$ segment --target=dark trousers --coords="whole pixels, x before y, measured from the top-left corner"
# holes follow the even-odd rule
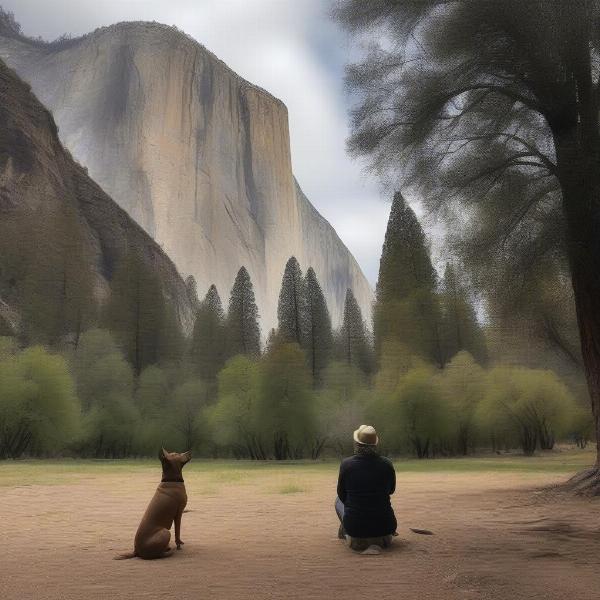
[[[340,522],[343,522],[343,520],[345,509],[343,502],[341,501],[339,497],[336,497],[335,502],[335,510]]]
[[[334,504],[336,513],[340,521],[340,526],[338,532],[338,536],[341,540],[345,538],[345,531],[343,525],[343,520],[345,509],[343,502],[341,500],[337,496]]]

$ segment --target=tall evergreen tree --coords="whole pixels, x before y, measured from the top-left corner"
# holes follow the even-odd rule
[[[417,288],[423,288],[433,291],[436,285],[436,274],[431,262],[424,232],[414,212],[400,192],[396,192],[394,196],[388,222],[380,263],[379,275],[376,290],[376,297],[378,303],[403,299],[407,297]]]
[[[303,280],[301,268],[296,258],[293,255],[288,261],[285,267],[279,299],[278,306],[278,323],[279,335],[284,342],[302,344],[302,323],[304,310],[303,303],[304,298],[303,289]]]
[[[302,339],[302,346],[305,351],[314,386],[320,385],[322,378],[322,372],[327,366],[331,357],[333,342],[332,328],[330,315],[322,289],[318,281],[314,270],[310,266],[304,279],[303,290],[303,303],[304,309],[302,323],[303,334]]]
[[[209,289],[204,299],[200,304],[195,320],[191,343],[191,353],[194,366],[201,379],[214,391],[217,376],[225,361],[225,318],[221,300],[214,283]]]
[[[134,369],[136,376],[147,366],[176,356],[180,348],[181,337],[176,318],[166,303],[159,278],[135,250],[129,250],[122,258],[118,264],[111,282],[111,295],[106,310],[106,325],[114,334],[127,358]]]
[[[93,324],[97,316],[97,304],[94,292],[93,262],[75,210],[67,203],[56,212],[41,208],[34,212],[13,215],[0,224],[0,294],[5,301],[19,308],[22,319],[22,334],[26,343],[38,342],[51,345],[67,341],[76,345],[82,332]]]
[[[359,306],[351,289],[348,289],[346,294],[343,318],[343,322],[339,338],[339,348],[338,352],[341,359],[349,365],[357,367],[366,375],[370,375],[373,370],[373,360],[369,340],[368,332]]]
[[[228,356],[240,354],[253,355],[260,355],[260,330],[258,322],[259,315],[252,284],[248,271],[243,265],[238,272],[230,296],[227,320],[228,348]]]
[[[450,361],[460,350],[467,350],[481,365],[487,361],[487,350],[483,332],[477,321],[474,309],[470,301],[465,288],[461,283],[453,266],[449,263],[445,269],[442,292],[443,320],[443,337],[445,361]]]
[[[380,354],[383,340],[399,341],[404,344],[412,351],[442,366],[443,361],[439,299],[436,292],[437,277],[430,258],[423,230],[414,212],[399,191],[394,196],[381,257],[379,276],[376,289],[376,301],[374,309],[374,330],[376,354]]]

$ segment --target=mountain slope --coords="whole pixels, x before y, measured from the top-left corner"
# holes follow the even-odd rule
[[[180,321],[186,330],[191,328],[192,312],[185,285],[173,264],[156,242],[115,203],[103,191],[72,158],[59,142],[56,126],[50,114],[38,101],[24,82],[0,60],[0,220],[2,242],[12,239],[12,257],[27,253],[40,238],[33,234],[41,231],[51,248],[63,242],[64,233],[52,225],[71,217],[69,235],[78,239],[77,247],[81,254],[80,270],[73,275],[81,284],[89,276],[93,294],[100,300],[107,295],[111,276],[117,264],[128,250],[135,250],[158,275],[166,295],[175,308]],[[0,259],[0,332],[13,333],[20,327],[19,288],[32,282],[15,280],[5,252]],[[38,275],[48,278],[52,275],[41,268]]]
[[[346,288],[351,287],[368,319],[373,292],[356,262],[328,222],[320,216],[301,191],[292,174],[286,106],[265,91],[245,81],[203,47],[176,29],[154,23],[123,23],[98,30],[79,39],[46,45],[0,31],[0,56],[25,79],[56,118],[62,140],[77,160],[87,167],[91,176],[162,246],[184,275],[193,274],[201,294],[213,281],[226,298],[239,266],[246,265],[254,282],[264,332],[276,323],[276,306],[284,265],[291,254],[296,256],[304,269],[313,266],[324,288],[334,322],[340,321]]]

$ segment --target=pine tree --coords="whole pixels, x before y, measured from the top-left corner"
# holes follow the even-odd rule
[[[242,266],[238,272],[230,296],[227,320],[228,346],[228,356],[240,354],[252,355],[256,356],[260,354],[260,331],[258,321],[259,316],[252,284],[248,271]]]
[[[302,324],[304,308],[303,303],[304,296],[303,291],[303,281],[301,268],[296,258],[293,255],[288,261],[285,267],[278,304],[278,323],[279,335],[284,342],[302,344]]]
[[[193,363],[198,375],[210,388],[214,388],[218,373],[225,363],[225,319],[221,300],[214,283],[209,289],[197,312],[191,342],[191,353]]]
[[[450,361],[456,354],[462,350],[469,352],[481,365],[487,361],[487,352],[484,334],[477,320],[474,310],[464,286],[460,282],[454,267],[449,263],[445,269],[442,292],[443,318],[443,334],[445,361]]]
[[[383,340],[391,340],[403,343],[410,350],[439,365],[443,366],[441,331],[441,318],[439,300],[436,290],[437,278],[435,270],[431,262],[424,232],[414,212],[407,203],[399,191],[394,197],[383,247],[378,280],[376,290],[376,301],[374,309],[374,332],[376,354],[380,356]]]
[[[359,306],[351,289],[348,289],[346,294],[343,318],[343,322],[339,338],[339,350],[340,358],[349,365],[357,367],[367,376],[371,374],[373,370],[373,360],[369,340],[368,332]]]
[[[376,290],[376,297],[378,303],[406,298],[417,288],[423,288],[433,291],[436,285],[436,274],[431,262],[423,230],[414,212],[405,200],[399,191],[394,196],[387,227],[380,264],[379,274]]]
[[[145,367],[176,356],[180,350],[181,336],[175,316],[166,304],[160,280],[137,251],[130,249],[121,259],[117,265],[111,284],[111,295],[106,310],[106,325],[114,334],[137,377]]]
[[[21,307],[25,336],[28,342],[39,342],[52,345],[67,341],[77,346],[81,333],[92,325],[97,315],[97,305],[94,293],[93,261],[81,229],[75,209],[69,203],[55,212],[40,209],[40,213],[11,218],[8,223],[11,227],[10,236],[12,248],[8,246],[1,262],[5,263],[18,298],[16,304]],[[25,248],[21,240],[27,240]]]
[[[302,346],[305,351],[308,365],[311,373],[314,386],[318,386],[322,380],[322,372],[327,366],[331,357],[333,342],[331,319],[323,292],[312,267],[310,267],[305,276],[303,286],[303,305],[304,309],[302,323]]]

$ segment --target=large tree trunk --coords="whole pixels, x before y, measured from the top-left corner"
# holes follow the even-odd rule
[[[571,483],[579,490],[600,494],[600,159],[600,145],[597,118],[593,117],[592,123],[583,123],[562,135],[555,135],[555,142],[559,175],[563,196],[563,207],[567,224],[567,247],[580,336],[581,348],[595,428],[597,453],[595,467],[574,477]]]

